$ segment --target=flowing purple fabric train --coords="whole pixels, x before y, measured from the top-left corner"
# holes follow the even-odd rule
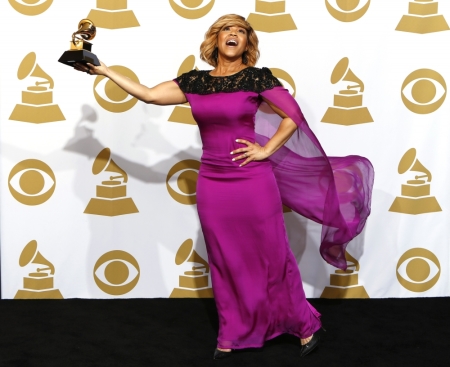
[[[297,103],[287,90],[280,86],[261,92],[261,96],[272,103],[283,111],[297,124],[298,128],[294,134],[284,146],[269,158],[272,164],[283,203],[296,212],[322,225],[320,252],[325,261],[338,268],[343,269],[347,268],[345,249],[349,241],[361,232],[370,213],[371,198],[374,176],[374,170],[369,160],[363,157],[354,155],[345,157],[327,157],[318,140],[309,127]],[[263,103],[256,116],[255,127],[258,144],[264,145],[275,132],[281,119],[268,110],[267,105]]]

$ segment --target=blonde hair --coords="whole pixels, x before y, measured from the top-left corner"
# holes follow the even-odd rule
[[[233,14],[228,14],[219,18],[208,30],[205,34],[205,38],[200,47],[200,57],[201,59],[214,67],[217,67],[217,40],[218,34],[225,26],[236,26],[244,28],[247,32],[247,50],[243,55],[243,62],[249,66],[255,66],[260,55],[258,47],[258,38],[254,30],[244,17]]]

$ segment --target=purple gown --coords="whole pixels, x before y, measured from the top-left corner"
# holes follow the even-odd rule
[[[345,179],[347,197],[342,207],[333,177],[330,161],[307,126],[295,101],[268,69],[248,68],[236,74],[225,77],[213,77],[206,71],[190,71],[175,80],[185,94],[199,127],[203,146],[203,151],[197,186],[197,206],[210,264],[213,289],[219,317],[218,347],[237,349],[262,346],[265,341],[283,333],[289,333],[302,338],[309,337],[321,327],[320,315],[306,300],[297,263],[289,246],[284,221],[282,207],[283,202],[300,213],[323,224],[321,252],[324,258],[340,267],[346,243],[362,229],[370,208],[370,193],[360,202],[356,203],[353,194],[355,177]],[[230,151],[246,146],[236,142],[237,138],[264,144],[276,129],[276,122],[262,116],[260,125],[255,127],[256,116],[262,101],[261,96],[273,102],[295,121],[299,130],[289,143],[269,159],[251,163],[239,168],[241,162],[233,162]],[[348,201],[357,208],[349,215]],[[339,213],[338,220],[331,218],[345,208],[347,216]],[[302,136],[306,128],[312,137]],[[359,187],[370,188],[359,180]],[[365,158],[350,158],[351,162],[361,160]],[[325,213],[328,209],[332,211],[329,219]],[[361,215],[361,207],[367,211]],[[308,179],[313,174],[314,182]]]

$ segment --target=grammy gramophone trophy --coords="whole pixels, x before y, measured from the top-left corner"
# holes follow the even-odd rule
[[[347,269],[343,270],[339,269],[334,272],[334,274],[330,274],[330,286],[325,287],[320,298],[338,299],[345,298],[370,298],[363,285],[360,285],[358,277],[360,268],[359,262],[345,250],[345,255],[347,262]]]
[[[84,212],[86,214],[90,214],[108,216],[114,216],[135,213],[139,212],[132,198],[127,196],[127,187],[128,177],[127,173],[114,162],[111,158],[111,152],[109,148],[105,148],[97,155],[92,168],[92,174],[97,175],[103,172],[112,172],[119,175],[110,176],[108,180],[101,182],[101,185],[97,185],[95,198],[91,198]]]
[[[388,211],[414,215],[426,213],[438,212],[442,210],[437,200],[434,196],[431,196],[430,183],[432,180],[432,174],[416,157],[417,152],[415,148],[410,148],[403,156],[400,161],[398,168],[398,173],[403,174],[409,172],[417,172],[421,174],[415,175],[413,180],[407,180],[406,184],[402,184],[401,189],[401,196],[397,196]]]
[[[209,277],[210,267],[207,261],[200,256],[194,249],[194,245],[192,239],[185,240],[176,253],[175,262],[178,266],[184,263],[193,263],[198,265],[193,266],[192,270],[186,271],[181,275],[179,277],[179,287],[174,289],[168,298],[213,298],[213,294],[212,289],[209,285]]]
[[[329,123],[348,126],[357,124],[373,122],[373,119],[368,109],[363,106],[363,100],[364,84],[352,71],[349,67],[349,59],[345,57],[338,62],[333,71],[331,77],[331,84],[337,84],[342,81],[351,83],[346,86],[346,89],[341,90],[336,94],[334,96],[334,105],[328,108],[321,122]]]
[[[82,19],[78,25],[78,30],[72,34],[72,40],[70,43],[70,50],[65,51],[58,61],[64,64],[71,66],[75,63],[90,63],[99,67],[100,63],[96,55],[90,52],[92,48],[92,44],[86,41],[94,39],[95,38],[96,32],[96,28],[94,24],[91,20],[87,19]]]
[[[55,269],[54,265],[43,256],[40,253],[37,249],[37,241],[32,239],[25,247],[20,255],[19,264],[22,267],[32,264],[38,265],[35,271],[30,273],[25,277],[23,279],[23,289],[18,290],[14,298],[15,299],[63,299],[61,292],[57,289],[54,288],[54,279]]]

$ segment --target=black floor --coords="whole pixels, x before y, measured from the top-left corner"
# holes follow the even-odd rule
[[[189,299],[71,300],[46,300],[40,301],[0,300],[0,366],[43,366],[134,366],[170,367],[175,366],[246,366],[415,366],[448,366],[450,358],[450,298],[417,299],[351,300],[311,300],[312,304],[323,314],[323,324],[327,331],[325,340],[318,349],[303,359],[299,357],[298,339],[285,335],[266,343],[265,348],[239,351],[226,360],[214,361],[212,356],[215,345],[217,329],[217,317],[213,300]]]

